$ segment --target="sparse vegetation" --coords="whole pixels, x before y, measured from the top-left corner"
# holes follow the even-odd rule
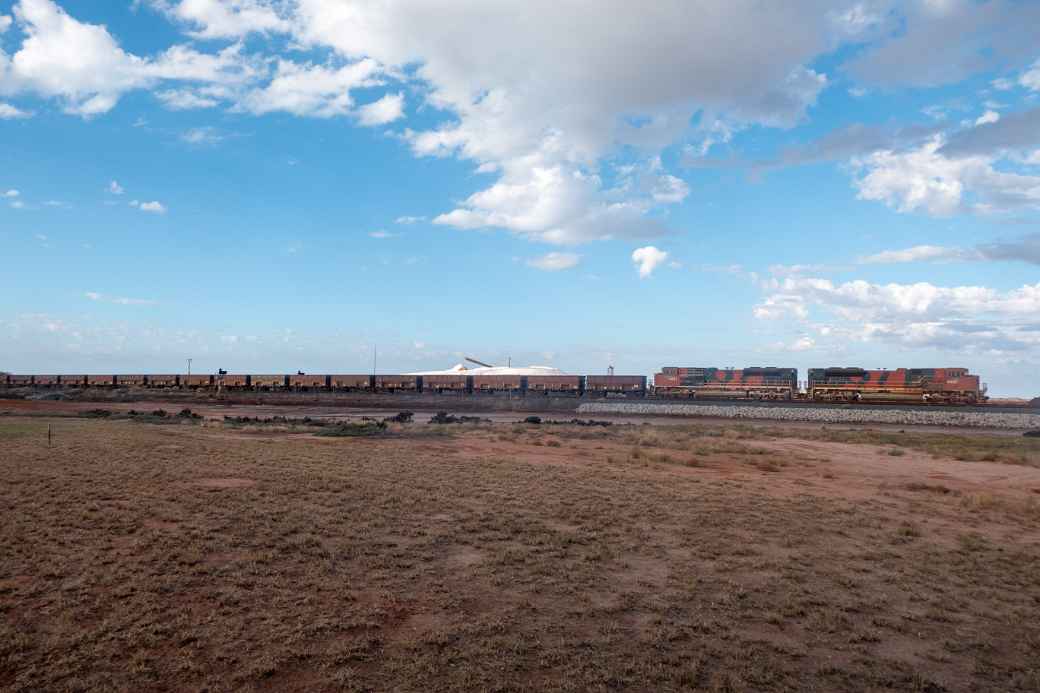
[[[377,436],[385,434],[388,429],[386,422],[382,421],[366,421],[356,423],[350,422],[327,426],[318,431],[315,435],[325,437],[354,437]]]
[[[112,415],[93,419],[0,418],[0,500],[8,509],[0,535],[0,690],[155,690],[168,685],[191,690],[858,690],[1031,690],[1040,682],[1040,625],[1031,617],[1040,598],[1040,492],[1040,471],[1018,466],[1015,485],[991,483],[989,470],[938,453],[951,445],[931,438],[935,456],[913,455],[898,465],[877,463],[895,443],[820,441],[801,429],[770,437],[759,430],[556,426],[551,431],[518,424],[455,426],[375,420],[325,425],[211,421],[205,426],[138,426]],[[971,454],[1022,455],[1027,438],[1007,437],[974,443]],[[345,426],[374,432],[333,441],[283,433],[330,432]],[[899,448],[924,451],[923,437]],[[47,426],[55,428],[54,447],[46,447]],[[942,468],[941,484],[928,475]]]

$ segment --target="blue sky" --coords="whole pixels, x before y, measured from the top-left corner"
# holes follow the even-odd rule
[[[782,3],[708,2],[695,13],[688,2],[617,3],[597,14],[559,2],[355,2],[347,0],[0,0],[0,355],[0,369],[16,372],[115,372],[200,370],[347,372],[369,370],[376,347],[382,372],[451,366],[465,353],[489,361],[554,365],[570,372],[652,373],[663,365],[920,367],[969,365],[1000,395],[1040,395],[1040,47],[1035,40],[1040,4],[1021,0],[895,0]]]

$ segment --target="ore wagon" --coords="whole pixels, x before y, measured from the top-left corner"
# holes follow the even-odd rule
[[[83,374],[75,374],[63,375],[65,374],[59,376],[60,384],[65,387],[84,387],[86,384],[87,376]]]
[[[114,387],[116,384],[116,377],[113,375],[87,375],[86,382],[88,387]]]
[[[424,375],[422,378],[422,390],[425,392],[433,392],[437,393],[452,392],[464,393],[469,391],[470,377],[465,375]]]
[[[299,390],[309,390],[328,389],[330,375],[312,375],[298,374],[289,376],[289,386],[294,389]]]
[[[197,375],[185,375],[180,378],[180,383],[181,387],[192,389],[208,388],[212,386],[214,382],[214,375]]]
[[[115,376],[116,384],[123,387],[144,387],[147,383],[147,376],[140,374],[134,375],[119,375]]]
[[[523,388],[523,380],[522,376],[516,375],[476,375],[472,377],[472,388],[474,392],[494,393],[495,392],[520,392]]]
[[[266,374],[264,375],[250,375],[250,385],[253,389],[260,390],[276,390],[285,388],[288,384],[288,375],[283,375]]]
[[[328,376],[332,390],[351,391],[360,391],[371,390],[374,386],[373,376],[369,375],[351,374],[336,374]]]
[[[244,389],[250,387],[251,380],[251,376],[247,374],[223,374],[216,377],[217,385],[227,389]]]
[[[645,393],[647,380],[646,376],[611,375],[600,376],[585,376],[585,395],[608,395],[612,394],[641,395]]]
[[[422,380],[421,376],[407,375],[376,375],[374,381],[374,389],[381,392],[393,392],[397,391],[416,392],[421,389]]]
[[[569,394],[576,395],[582,393],[582,376],[556,375],[534,375],[527,377],[527,392],[539,394]]]
[[[154,388],[158,388],[177,387],[179,384],[179,376],[174,374],[159,374],[155,375],[147,375],[148,386]]]

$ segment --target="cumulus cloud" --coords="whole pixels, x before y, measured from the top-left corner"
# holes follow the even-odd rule
[[[124,189],[117,181],[113,180],[109,184],[107,189],[110,194],[117,195],[121,195],[125,193]]]
[[[2,196],[9,199],[12,198],[16,198],[20,196],[20,191],[14,189],[10,189],[5,191]]]
[[[376,77],[379,65],[369,58],[339,67],[297,63],[279,59],[274,77],[266,86],[253,89],[242,96],[237,108],[257,115],[280,111],[299,116],[326,118],[350,114],[353,106],[353,100],[350,93],[352,89],[382,84]]]
[[[1032,64],[1031,68],[1023,73],[1020,77],[1018,81],[1020,85],[1032,91],[1040,91],[1040,58]]]
[[[212,108],[217,106],[221,103],[218,99],[208,96],[203,95],[197,92],[185,89],[171,90],[159,91],[155,95],[163,104],[168,110],[190,110]]]
[[[290,27],[290,21],[278,12],[274,4],[257,0],[160,0],[151,0],[150,4],[172,18],[193,27],[191,35],[204,39],[229,38],[240,38],[252,33],[276,33],[288,31]]]
[[[774,344],[774,348],[784,351],[799,352],[811,350],[816,347],[816,341],[809,335],[804,335],[790,342],[779,342]]]
[[[137,200],[134,200],[129,203],[130,206],[138,209],[144,212],[161,215],[166,213],[167,209],[164,205],[157,201],[145,202],[141,202]]]
[[[668,257],[668,253],[653,246],[647,246],[636,249],[631,256],[632,261],[636,266],[641,279],[649,278],[657,267],[664,263]]]
[[[827,279],[803,277],[789,277],[767,284],[770,292],[754,310],[755,317],[766,320],[790,318],[807,321],[815,310],[823,315],[829,335],[842,339],[864,340],[881,339],[915,347],[934,347],[955,350],[980,350],[1013,351],[1040,347],[1040,335],[1029,328],[1040,308],[1040,283],[1006,291],[980,286],[943,287],[924,282],[912,284],[875,284],[860,280],[837,284]]]
[[[255,68],[241,57],[238,46],[231,46],[215,54],[202,53],[183,45],[174,46],[154,58],[141,57],[125,52],[104,26],[79,22],[51,0],[18,0],[14,6],[14,15],[25,38],[20,47],[9,59],[0,51],[0,93],[34,92],[44,97],[62,99],[66,112],[86,117],[99,115],[113,109],[123,93],[134,89],[147,88],[166,80],[236,83],[255,77]]]
[[[464,229],[497,227],[540,241],[566,244],[611,237],[658,236],[665,228],[653,214],[655,207],[679,202],[689,193],[684,182],[662,171],[655,186],[628,191],[610,186],[597,171],[602,158],[627,145],[645,162],[688,132],[693,114],[702,113],[700,121],[790,127],[802,119],[828,80],[805,65],[830,45],[825,38],[829,25],[820,9],[833,3],[812,2],[803,7],[742,1],[723,4],[693,21],[689,4],[676,0],[641,5],[612,1],[593,17],[581,8],[540,1],[498,5],[491,13],[478,3],[463,1],[433,5],[346,4],[328,0],[302,0],[297,4],[298,38],[311,44],[331,46],[347,59],[369,56],[380,64],[400,70],[416,64],[415,79],[424,84],[427,102],[450,116],[435,128],[405,134],[416,155],[453,156],[472,161],[479,171],[498,174],[498,181],[436,218],[437,223]],[[773,28],[765,37],[755,28],[768,25]],[[651,36],[656,50],[641,50]],[[518,14],[538,20],[516,22]]]
[[[387,94],[376,101],[360,106],[358,110],[358,118],[361,125],[372,126],[385,125],[403,117],[404,111],[404,94],[399,92],[395,94]]]
[[[542,256],[528,260],[526,265],[545,271],[558,271],[571,268],[580,263],[580,255],[563,252],[551,252]]]
[[[944,139],[936,136],[918,148],[903,152],[885,150],[852,160],[854,167],[864,175],[854,181],[861,199],[880,201],[901,212],[924,211],[935,216],[946,216],[969,209],[985,212],[1040,206],[1040,177],[1001,171],[994,168],[994,157],[979,155],[948,157],[942,153]],[[999,122],[980,126],[986,128],[998,127]]]
[[[23,119],[31,117],[33,113],[19,109],[12,105],[5,102],[0,102],[0,120],[6,120]]]
[[[977,126],[998,122],[1000,119],[1000,114],[993,110],[988,110],[977,118],[974,124]]]

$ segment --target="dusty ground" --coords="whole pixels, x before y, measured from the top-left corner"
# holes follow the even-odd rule
[[[796,429],[625,426],[602,429],[513,426],[397,427],[381,438],[333,438],[212,423],[154,425],[128,421],[2,417],[0,426],[0,690],[680,690],[1038,690],[1040,679],[1040,441],[1025,438]]]

